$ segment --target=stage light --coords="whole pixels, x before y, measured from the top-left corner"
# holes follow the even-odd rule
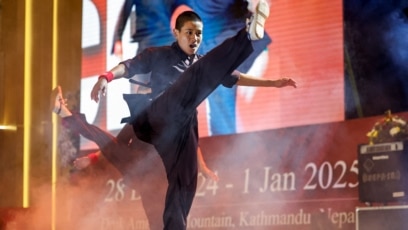
[[[13,125],[0,125],[0,130],[5,130],[16,131],[17,130],[17,126]]]
[[[33,38],[33,26],[32,22],[33,14],[32,10],[33,4],[32,0],[25,0],[25,28],[24,51],[24,119],[24,128],[23,141],[24,145],[23,150],[23,207],[25,208],[29,207],[29,203],[30,167],[30,160],[31,140],[30,136],[31,130],[31,123],[32,123],[30,110],[32,112],[31,104],[32,106],[31,96],[32,92],[31,87],[32,72]]]

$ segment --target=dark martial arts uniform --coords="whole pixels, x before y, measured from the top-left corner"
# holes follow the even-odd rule
[[[86,138],[93,141],[97,144],[105,158],[122,174],[124,182],[128,188],[134,189],[139,193],[144,210],[151,230],[162,230],[164,226],[162,219],[163,219],[164,203],[168,184],[164,167],[162,161],[153,146],[143,142],[135,138],[132,126],[125,126],[116,137],[94,125],[88,124],[83,114],[74,114],[71,116],[63,118],[63,125],[80,134]],[[128,143],[131,138],[131,144]]]
[[[147,49],[132,59],[124,62],[131,77],[135,74],[152,72],[151,83],[153,99],[149,106],[131,121],[136,135],[140,140],[153,144],[162,159],[167,174],[168,186],[163,217],[164,223],[164,229],[173,230],[179,230],[186,229],[187,225],[186,221],[195,195],[198,169],[197,162],[198,133],[197,124],[197,107],[215,88],[221,84],[229,87],[236,84],[238,78],[230,74],[253,52],[252,43],[248,38],[247,32],[243,29],[235,36],[230,38],[215,48],[188,68],[187,56],[175,42],[172,46],[152,48]],[[63,119],[69,123],[70,127],[97,144],[106,158],[126,176],[132,167],[133,158],[137,159],[137,151],[130,151],[130,147],[117,141],[114,137],[91,125],[87,124],[84,118],[74,115]],[[164,82],[168,82],[167,87],[163,87]]]

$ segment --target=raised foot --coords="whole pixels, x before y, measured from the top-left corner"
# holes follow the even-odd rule
[[[53,89],[51,93],[50,110],[55,113],[58,114],[60,114],[63,105],[65,105],[65,100],[62,95],[62,90],[60,86],[57,86],[57,87]]]
[[[266,20],[269,16],[270,11],[269,10],[269,5],[266,0],[260,0],[257,5],[255,9],[255,12],[251,18],[249,24],[249,28],[248,32],[249,34],[249,38],[252,40],[258,40],[263,38],[264,36],[264,28]]]

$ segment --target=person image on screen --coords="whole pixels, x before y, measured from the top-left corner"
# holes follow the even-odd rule
[[[131,33],[131,42],[138,42],[137,54],[148,47],[165,45],[170,44],[174,38],[170,31],[171,17],[177,8],[184,5],[192,9],[201,17],[206,28],[203,32],[204,39],[200,45],[199,52],[206,53],[229,37],[233,36],[236,33],[244,26],[248,17],[252,12],[249,10],[251,1],[245,0],[229,0],[221,1],[213,0],[201,1],[193,0],[171,1],[161,1],[125,0],[117,19],[113,38],[112,53],[121,58],[123,54],[123,49],[122,38],[125,27],[132,14],[132,8],[135,8],[135,29]],[[237,86],[232,86],[232,89],[220,86],[209,96],[207,102],[209,135],[216,135],[233,134],[237,132],[236,125],[236,108]],[[271,43],[271,39],[266,32],[264,37],[253,43],[254,52],[236,69],[243,73],[247,73],[254,64],[257,58],[266,57],[261,53],[266,52],[267,46]],[[136,89],[132,87],[132,92],[141,93],[150,93],[150,88],[143,85],[149,82],[150,74],[137,74],[132,77],[132,81],[134,80],[143,84],[138,84]]]

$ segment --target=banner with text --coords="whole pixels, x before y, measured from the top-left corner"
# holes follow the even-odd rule
[[[356,206],[366,206],[358,200],[358,170],[357,153],[359,144],[368,142],[367,133],[381,117],[373,117],[360,119],[316,125],[305,126],[205,138],[199,140],[207,165],[216,172],[220,179],[217,183],[199,174],[197,193],[188,221],[188,229],[351,229],[355,229],[356,216],[355,212]],[[103,203],[98,214],[101,218],[99,229],[131,229],[147,229],[148,225],[139,196],[135,190],[128,191],[124,188],[122,179],[110,176],[99,185],[104,187]]]

